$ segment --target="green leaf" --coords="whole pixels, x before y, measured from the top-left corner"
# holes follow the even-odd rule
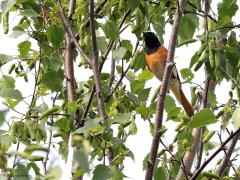
[[[52,45],[56,48],[60,48],[60,46],[63,41],[63,29],[60,27],[56,25],[51,25],[51,26],[47,28],[47,36]]]
[[[198,128],[209,125],[210,124],[216,123],[217,121],[215,116],[213,112],[209,109],[204,109],[199,112],[198,112],[194,115],[189,123],[189,127],[194,128]]]
[[[108,20],[103,28],[105,35],[112,40],[117,40],[119,36],[120,33],[118,28],[115,22],[114,22],[110,20]]]
[[[3,64],[7,63],[9,61],[13,60],[14,58],[15,57],[4,54],[0,54],[0,63]]]
[[[3,18],[5,16],[8,11],[9,13],[9,11],[13,6],[15,4],[15,0],[6,0],[1,2],[2,16]]]
[[[179,107],[174,107],[170,109],[167,113],[167,120],[173,120],[177,121],[180,119],[177,119],[179,114],[180,114],[181,110],[181,108]]]
[[[8,110],[0,110],[0,127],[2,125],[5,120],[6,112],[7,114]]]
[[[133,10],[137,7],[139,6],[140,2],[140,0],[127,0],[128,4],[129,7]]]
[[[115,123],[121,124],[125,124],[130,118],[132,114],[130,113],[119,113],[115,115],[114,115],[113,119]]]
[[[159,38],[161,43],[163,44],[164,42],[163,36],[164,32],[164,28],[163,24],[164,22],[164,18],[159,17],[157,17],[162,19],[162,23],[153,23],[152,25],[157,34]],[[164,17],[163,15],[162,17]]]
[[[54,166],[56,167],[51,168],[47,173],[45,176],[45,180],[57,180],[61,179],[62,171],[60,167],[58,166]]]
[[[20,54],[21,57],[27,57],[29,53],[31,45],[31,42],[29,41],[24,41],[18,44],[18,50]]]
[[[23,16],[32,18],[30,17],[39,17],[40,16],[38,12],[37,12],[32,9],[24,9],[23,13],[22,11],[21,14]]]
[[[77,109],[79,108],[78,103],[77,101],[72,101],[68,103],[68,112],[71,116],[72,115],[75,113],[76,113]]]
[[[143,119],[147,119],[149,115],[149,108],[147,108],[145,103],[144,102],[141,106],[136,108],[136,112],[140,114]]]
[[[127,95],[132,102],[136,105],[138,105],[136,106],[140,105],[140,101],[138,100],[137,95],[136,97],[133,93],[127,92]]]
[[[23,97],[20,91],[16,89],[4,89],[0,91],[0,97],[5,98],[18,99],[22,100],[20,99],[23,99]]]
[[[136,62],[134,67],[134,71],[136,72],[140,69],[144,67],[145,67],[146,64],[145,59],[145,54],[144,53],[140,53],[138,57],[136,57]]]
[[[126,48],[122,47],[119,48],[115,50],[113,50],[112,58],[117,61],[121,60],[123,58],[127,51]]]
[[[145,82],[144,81],[140,81],[136,80],[137,81],[133,81],[130,85],[131,87],[131,91],[136,94],[144,88],[145,84]]]
[[[15,180],[26,180],[30,179],[30,176],[28,174],[29,169],[24,165],[23,164],[17,163],[17,166],[14,178],[12,179]]]
[[[157,180],[167,180],[167,172],[165,167],[158,167],[154,172],[154,179]]]
[[[84,126],[76,130],[74,133],[75,134],[87,133],[91,130],[95,130],[93,129],[100,127],[100,123],[99,125],[101,119],[99,118],[97,119],[93,119],[87,120]]]
[[[181,69],[181,72],[180,70],[182,78],[186,81],[184,82],[191,82],[191,81],[194,77],[194,75],[190,69],[188,68],[183,68],[185,69]]]
[[[210,106],[215,106],[217,103],[217,99],[215,94],[214,91],[209,91],[208,94],[208,102],[212,105]]]
[[[3,75],[0,80],[0,90],[9,89],[14,89],[15,87],[15,81],[11,76]]]
[[[179,33],[179,43],[181,43],[183,41],[190,39],[192,39],[195,31],[199,24],[198,23],[198,19],[199,19],[196,15],[190,14],[185,14],[182,19],[180,24]]]
[[[107,42],[105,37],[103,36],[99,36],[101,37],[97,37],[97,45],[98,49],[101,53],[105,53],[107,50]]]
[[[235,109],[237,110],[234,110],[232,117],[232,122],[234,126],[236,129],[240,128],[240,110],[239,109]]]
[[[138,75],[138,80],[141,81],[146,81],[152,79],[154,75],[153,74],[148,68],[145,68],[142,72],[142,73]]]
[[[93,179],[91,180],[107,180],[113,176],[113,174],[110,168],[107,166],[100,164],[96,166],[93,172]]]
[[[115,166],[113,167],[111,167],[112,173],[113,171],[113,177],[112,175],[111,180],[123,180],[124,176],[122,172]]]
[[[47,88],[48,88],[52,91],[58,91],[62,90],[62,86],[63,78],[64,76],[62,71],[54,72],[56,71],[50,71],[48,72],[44,74],[43,73],[42,81],[43,85]]]
[[[176,107],[175,101],[171,96],[167,95],[165,99],[165,102],[164,107],[166,111],[167,112],[168,112],[172,109]]]
[[[132,119],[129,127],[129,131],[131,135],[135,135],[137,133],[137,129],[136,122],[133,120]]]
[[[138,92],[138,97],[139,101],[146,102],[149,96],[151,88],[145,88],[147,89],[143,89]]]
[[[85,172],[88,172],[90,170],[89,165],[87,154],[84,152],[82,151],[84,150],[76,150],[75,152],[74,150],[73,161],[74,165],[75,163],[83,169],[84,169]]]
[[[218,3],[218,14],[220,18],[222,17],[229,16],[231,18],[235,15],[237,10],[238,10],[237,0],[222,0],[222,2]]]
[[[179,151],[184,151],[192,147],[192,145],[194,141],[194,139],[191,133],[189,132],[180,132],[177,137],[178,141],[178,143],[177,141],[178,145]]]

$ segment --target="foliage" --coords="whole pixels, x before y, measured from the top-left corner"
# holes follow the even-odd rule
[[[70,143],[74,149],[73,168],[77,167],[73,174],[74,179],[90,172],[92,179],[109,179],[120,180],[125,178],[122,169],[125,159],[129,157],[134,160],[134,153],[127,147],[126,140],[137,133],[138,121],[149,120],[150,128],[146,127],[146,131],[153,131],[154,123],[152,123],[156,108],[157,95],[159,87],[154,94],[147,85],[154,77],[144,63],[145,51],[143,45],[142,33],[150,28],[156,32],[163,45],[166,26],[173,23],[173,15],[176,9],[177,1],[105,0],[95,1],[95,20],[100,71],[100,79],[107,117],[103,120],[98,111],[98,93],[91,95],[94,85],[94,75],[83,81],[73,80],[77,99],[69,102],[66,84],[72,79],[67,79],[67,72],[63,54],[67,48],[66,41],[66,32],[57,3],[53,0],[42,1],[26,0],[4,0],[1,4],[1,15],[4,32],[14,38],[21,37],[26,38],[17,45],[19,54],[0,54],[1,75],[0,82],[0,95],[2,102],[0,113],[0,168],[10,177],[17,179],[21,178],[30,179],[30,174],[37,178],[44,177],[48,179],[60,179],[61,171],[58,166],[47,169],[50,157],[49,153],[57,146],[58,152],[57,156],[67,161]],[[170,95],[166,97],[165,105],[166,119],[176,126],[174,142],[167,142],[171,145],[158,153],[158,162],[155,166],[154,179],[167,179],[168,175],[175,177],[180,167],[179,163],[186,150],[190,149],[195,140],[191,134],[192,128],[206,127],[203,136],[203,147],[207,156],[210,151],[220,145],[221,141],[215,144],[211,139],[224,136],[233,127],[240,128],[239,118],[240,84],[239,66],[240,54],[240,43],[235,29],[240,27],[239,22],[233,22],[233,18],[238,10],[237,0],[223,0],[218,3],[218,15],[209,11],[208,24],[208,40],[205,39],[205,33],[199,22],[204,20],[204,8],[201,0],[188,0],[182,20],[178,40],[178,47],[186,45],[191,49],[191,43],[201,43],[199,49],[191,59],[188,68],[180,70],[184,85],[191,85],[192,105],[200,106],[196,91],[202,91],[201,87],[193,82],[195,74],[205,67],[209,77],[221,86],[224,79],[228,81],[232,89],[229,94],[229,101],[221,105],[214,92],[208,92],[209,108],[200,110],[190,120]],[[81,47],[87,56],[92,57],[92,37],[90,31],[88,6],[89,0],[77,0],[74,14],[70,17],[72,29]],[[75,70],[92,72],[92,68],[75,48],[72,55]],[[102,72],[101,66],[111,61],[115,61],[115,74],[109,71]],[[224,174],[229,178],[239,178],[239,163],[230,167],[236,172]],[[218,178],[214,168],[209,172],[203,172],[200,177],[207,178],[211,175]],[[9,16],[18,15],[16,26],[12,27]],[[66,16],[69,1],[63,0],[62,5]],[[17,82],[20,82],[25,89],[31,88],[31,94],[26,94],[25,90],[18,87]],[[221,126],[222,130],[217,133],[218,129],[211,130],[210,124],[215,127]],[[77,114],[85,125],[79,125],[76,119]],[[148,156],[143,153],[145,167],[147,163]],[[164,132],[173,127],[165,127]],[[125,36],[126,30],[131,38]],[[224,44],[226,36],[228,41]],[[136,43],[133,39],[139,39]],[[239,153],[235,152],[237,158]]]

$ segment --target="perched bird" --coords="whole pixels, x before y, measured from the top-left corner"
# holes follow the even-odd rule
[[[149,68],[153,73],[160,81],[162,80],[166,64],[168,51],[160,42],[157,36],[152,32],[144,32],[143,36],[147,51],[147,53],[145,57],[146,63]],[[182,87],[181,89],[181,84],[177,71],[176,66],[174,66],[172,70],[171,79],[170,77],[169,87],[170,89],[173,93],[178,101],[183,107],[185,111],[188,115],[189,117],[193,116],[194,112],[192,106],[187,99],[183,92]]]

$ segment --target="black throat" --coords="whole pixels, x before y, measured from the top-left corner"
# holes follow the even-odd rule
[[[143,36],[147,51],[147,53],[148,55],[153,53],[157,51],[161,45],[161,44],[157,36],[152,32],[144,32]]]

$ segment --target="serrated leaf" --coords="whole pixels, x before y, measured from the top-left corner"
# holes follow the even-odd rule
[[[129,130],[130,134],[135,135],[137,133],[137,129],[136,122],[133,120],[132,119],[129,127]]]
[[[147,119],[149,115],[149,108],[147,108],[145,103],[144,102],[141,106],[136,108],[136,112],[140,114],[143,119]]]
[[[86,172],[88,172],[90,170],[89,165],[89,163],[87,155],[84,151],[83,153],[83,150],[77,150],[75,151],[74,152],[73,159],[73,163],[78,165],[79,166]]]
[[[139,101],[146,102],[149,96],[151,88],[148,88],[140,90],[139,89],[138,96]]]
[[[144,88],[145,84],[145,82],[144,81],[140,81],[136,80],[137,81],[133,81],[130,85],[131,87],[131,91],[136,94]]]
[[[127,51],[126,48],[122,47],[119,48],[115,50],[113,50],[112,58],[117,61],[121,60],[123,58]]]
[[[60,48],[60,46],[63,41],[63,29],[60,27],[56,25],[52,25],[48,27],[47,30],[47,36],[52,45],[56,48]]]
[[[18,44],[18,50],[20,54],[21,57],[27,57],[27,56],[29,53],[31,45],[31,42],[29,41],[24,41]]]
[[[232,117],[232,122],[235,128],[236,129],[240,128],[240,110],[239,109],[235,109],[237,110],[234,110]]]
[[[7,62],[12,60],[15,58],[12,56],[4,54],[0,54],[0,63],[3,64],[7,63]]]
[[[204,109],[200,111],[195,114],[192,118],[189,123],[189,127],[194,128],[198,128],[206,126],[210,124],[216,123],[217,121],[217,120],[213,112],[209,109]]]
[[[105,26],[103,28],[105,35],[112,40],[117,40],[119,36],[120,33],[118,28],[116,24],[117,23],[112,22],[114,21],[108,20],[105,24]]]
[[[165,167],[157,167],[159,168],[155,169],[154,174],[154,179],[157,180],[167,180],[167,172]]]
[[[110,168],[107,166],[100,164],[101,165],[97,165],[94,170],[93,173],[93,179],[91,180],[107,180],[113,176],[113,174]]]

